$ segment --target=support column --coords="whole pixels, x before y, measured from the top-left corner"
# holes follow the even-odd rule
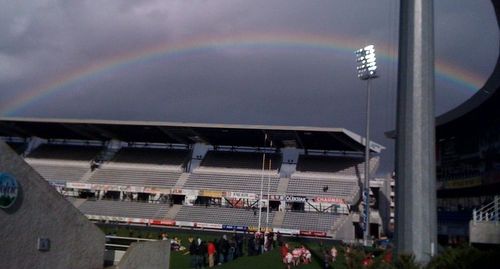
[[[435,131],[434,108],[434,48],[433,25],[433,1],[423,0],[405,0],[400,2],[400,29],[399,52],[397,114],[396,155],[396,250],[397,254],[413,254],[418,262],[426,263],[435,255],[437,248],[437,222],[435,176]]]

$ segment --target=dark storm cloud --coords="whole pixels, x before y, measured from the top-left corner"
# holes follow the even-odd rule
[[[277,48],[253,48],[214,49],[173,58],[163,58],[124,67],[71,85],[59,92],[31,104],[16,112],[18,116],[62,117],[179,121],[192,122],[304,125],[343,127],[364,134],[364,105],[365,84],[356,78],[353,55],[332,50]],[[159,44],[178,44],[193,38],[244,35],[248,33],[289,33],[331,36],[347,36],[360,41],[359,47],[371,41],[387,50],[397,48],[398,0],[370,1],[310,1],[306,0],[252,1],[235,0],[219,1],[47,1],[2,1],[0,13],[0,105],[7,105],[19,95],[66,73],[115,56]],[[498,36],[490,1],[436,1],[436,55],[462,67],[488,74],[491,70],[498,52]],[[384,155],[384,172],[392,166],[392,141],[384,139],[383,132],[394,128],[395,114],[396,63],[380,59],[381,77],[374,82],[373,112],[374,122],[372,126],[375,140],[389,147]],[[438,82],[437,95],[438,111],[443,112],[456,105],[472,94],[454,84]],[[486,42],[474,42],[481,39]]]

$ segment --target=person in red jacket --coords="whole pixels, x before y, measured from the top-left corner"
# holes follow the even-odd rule
[[[289,251],[288,244],[286,243],[284,244],[282,244],[280,249],[280,253],[282,258],[283,263],[286,264],[287,264],[286,259],[286,255],[287,255]]]
[[[207,248],[208,258],[209,266],[210,268],[214,267],[215,262],[214,259],[216,251],[216,247],[213,241],[210,241],[208,244]]]

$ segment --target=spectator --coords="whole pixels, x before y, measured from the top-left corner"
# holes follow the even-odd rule
[[[371,267],[373,265],[374,261],[373,258],[375,257],[370,253],[368,253],[365,257],[362,262],[363,267]]]
[[[210,241],[207,246],[208,260],[209,266],[210,268],[214,267],[215,263],[215,259],[216,249],[214,242]]]
[[[280,249],[280,253],[282,260],[284,264],[288,264],[287,263],[286,257],[289,252],[288,243],[287,245],[286,243],[282,245]]]
[[[328,269],[330,268],[330,264],[329,263],[330,259],[331,259],[329,254],[327,250],[323,250],[323,269]],[[351,268],[353,267],[348,267]]]
[[[201,246],[201,239],[198,238],[198,240],[192,240],[189,248],[190,258],[190,262],[191,268],[197,269],[201,268],[199,264],[200,260],[201,250],[200,244]],[[199,240],[200,242],[197,241]]]
[[[292,253],[294,266],[298,266],[300,263],[300,258],[302,255],[302,250],[300,248],[296,248],[292,250]]]
[[[285,268],[290,269],[291,269],[291,268],[293,264],[293,255],[289,252],[288,252],[285,257]]]
[[[312,255],[309,249],[308,249],[303,246],[303,251],[302,255],[303,261],[304,264],[308,264],[312,262]]]
[[[331,261],[332,263],[335,262],[337,255],[337,248],[336,250],[335,246],[332,246],[331,250],[330,251]]]
[[[278,243],[279,244],[277,245],[281,247],[283,244],[283,242],[284,244],[282,235],[279,231],[276,233],[276,238]]]
[[[248,236],[247,234],[247,246],[248,256],[254,256],[255,248],[255,242],[253,237],[249,234]]]
[[[236,250],[236,244],[234,240],[230,240],[229,243],[229,247],[227,257],[227,262],[229,262],[233,260],[234,259],[234,255]]]
[[[219,246],[218,250],[219,254],[219,263],[217,264],[221,265],[221,264],[226,262],[228,252],[229,248],[229,243],[227,239],[227,235],[226,237],[225,233],[219,241]]]

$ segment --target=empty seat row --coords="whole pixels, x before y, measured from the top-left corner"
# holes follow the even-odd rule
[[[314,196],[329,196],[341,198],[349,200],[354,196],[359,188],[358,181],[354,179],[352,180],[337,180],[325,178],[325,179],[314,178],[298,177],[292,177],[289,181],[287,192],[289,194],[303,195]]]
[[[335,222],[339,220],[339,215],[329,214],[330,213],[307,212],[295,212],[289,211],[285,213],[285,214],[281,228],[294,229],[304,230],[311,231],[321,231],[326,232],[331,230]]]
[[[297,165],[297,171],[303,171],[335,173],[353,175],[357,173],[363,173],[364,165],[364,161],[363,157],[330,156],[306,155],[300,155]]]
[[[258,213],[250,209],[233,208],[223,207],[188,206],[182,206],[176,217],[176,221],[187,221],[194,222],[211,223],[228,225],[251,226],[257,227],[259,218]],[[269,224],[272,224],[275,212],[269,212]],[[266,213],[262,212],[262,223],[265,223],[266,217]]]
[[[189,189],[210,189],[219,190],[238,191],[254,193],[258,190],[260,190],[262,176],[255,174],[256,175],[248,174],[229,174],[217,173],[219,174],[211,173],[191,173],[187,181],[184,185],[184,188]],[[263,180],[265,189],[270,180],[270,192],[276,192],[279,184],[279,176],[277,173],[272,175],[264,175]]]
[[[103,148],[99,146],[81,145],[71,145],[49,144],[43,144],[30,153],[26,158],[43,159],[71,160],[78,161],[86,161],[88,162],[95,158]]]
[[[251,169],[258,170],[262,169],[263,153],[253,152],[242,152],[220,151],[208,151],[200,166],[213,167],[227,168],[246,169]],[[278,154],[266,153],[265,165],[265,169],[269,170],[269,160],[271,160],[271,170],[277,170],[281,162],[280,158]]]
[[[144,218],[151,219],[165,219],[170,206],[166,204],[159,204],[139,202],[118,201],[106,200],[87,200],[81,204],[78,208],[83,214],[116,217]]]
[[[141,169],[137,168],[131,169],[133,168],[117,167],[104,167],[95,170],[89,180],[89,183],[121,185],[126,186],[138,186],[171,188],[176,184],[182,172],[176,172],[176,171],[157,169],[149,169],[145,168]]]
[[[54,164],[50,164],[30,163],[31,166],[45,179],[49,181],[78,181],[82,179],[86,172],[90,170],[89,166],[83,165],[61,164],[60,165]]]
[[[117,153],[111,162],[120,163],[129,163],[144,164],[163,165],[182,166],[188,157],[189,150],[175,149],[153,148],[121,148]]]

